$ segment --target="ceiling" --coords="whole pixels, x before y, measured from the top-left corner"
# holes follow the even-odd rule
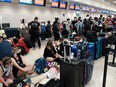
[[[60,0],[63,1],[72,2],[86,4],[92,6],[98,7],[101,8],[110,10],[115,11],[116,11],[116,3],[113,2],[116,1],[116,0]],[[96,4],[93,4],[93,2],[96,2]]]
[[[116,2],[113,1],[116,1],[116,0],[103,0],[106,1],[114,5],[116,5]]]

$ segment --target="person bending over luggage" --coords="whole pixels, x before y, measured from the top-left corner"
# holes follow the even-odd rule
[[[34,64],[26,64],[25,60],[23,59],[20,53],[21,53],[21,49],[19,47],[15,47],[13,50],[14,58],[11,58],[11,61],[13,65],[13,74],[15,78],[26,75],[26,74],[30,74],[34,72],[33,71]]]
[[[13,83],[13,79],[12,70],[11,60],[10,57],[5,57],[4,59],[3,57],[2,64],[0,66],[0,87],[5,87],[3,86],[7,87],[11,84]]]
[[[62,58],[60,56],[56,51],[53,45],[53,41],[51,40],[52,39],[48,40],[46,47],[44,50],[44,56],[43,54],[44,58],[47,58],[45,59],[49,62],[53,62],[54,61],[58,62],[59,58]]]

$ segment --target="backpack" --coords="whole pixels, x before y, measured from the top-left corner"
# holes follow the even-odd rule
[[[43,24],[41,27],[41,31],[44,32],[46,32],[46,28]]]
[[[35,69],[36,73],[37,73],[39,74],[44,73],[44,69],[48,66],[48,64],[45,58],[42,57],[40,58],[35,61],[35,67],[36,65]]]
[[[50,30],[52,26],[53,25],[48,24],[46,27],[46,31],[50,31]]]
[[[58,79],[53,79],[49,80],[45,85],[40,84],[38,87],[64,87],[64,85],[62,81]]]

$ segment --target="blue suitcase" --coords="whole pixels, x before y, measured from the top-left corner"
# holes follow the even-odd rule
[[[90,42],[89,45],[90,55],[93,60],[94,60],[95,54],[95,44]]]
[[[94,43],[89,43],[89,46],[90,56],[94,61]],[[77,48],[75,44],[72,48],[72,52],[74,53],[74,57],[78,56],[77,55]]]
[[[98,38],[98,41],[96,43],[96,59],[100,58],[102,55],[102,39],[100,38]]]

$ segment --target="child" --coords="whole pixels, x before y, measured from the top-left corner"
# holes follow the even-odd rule
[[[10,57],[5,57],[4,59],[3,57],[2,64],[0,66],[0,87],[3,87],[3,85],[6,87],[13,83],[13,82],[12,78],[13,80],[12,75],[12,68],[11,61]]]

